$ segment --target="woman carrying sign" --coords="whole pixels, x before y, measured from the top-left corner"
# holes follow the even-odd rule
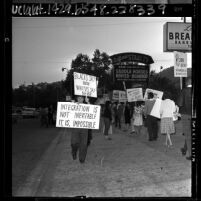
[[[73,160],[76,160],[77,158],[77,153],[79,150],[79,159],[80,163],[84,163],[86,158],[87,151],[88,137],[88,129],[78,128],[72,128],[71,137],[71,142],[72,154]],[[76,96],[76,102],[82,104],[83,104],[84,100],[84,97],[82,96]]]

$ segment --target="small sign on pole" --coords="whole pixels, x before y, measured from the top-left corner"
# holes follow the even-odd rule
[[[185,53],[175,51],[174,54],[174,77],[187,77],[187,54]]]

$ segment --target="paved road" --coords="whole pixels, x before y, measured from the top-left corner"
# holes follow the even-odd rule
[[[40,128],[38,124],[37,120],[26,120],[26,125],[22,122],[14,126],[13,133],[13,196],[34,196],[63,197],[80,196],[84,195],[90,197],[180,197],[191,196],[191,162],[182,157],[179,149],[183,144],[183,136],[181,135],[179,125],[177,125],[178,134],[173,136],[172,140],[174,145],[172,149],[166,149],[163,144],[165,139],[160,135],[157,142],[151,142],[147,141],[147,132],[145,127],[141,136],[131,135],[126,132],[114,128],[114,133],[111,141],[105,140],[101,132],[95,132],[93,135],[93,140],[88,150],[87,158],[85,164],[81,164],[77,161],[73,161],[70,152],[70,132],[68,129],[50,128]]]

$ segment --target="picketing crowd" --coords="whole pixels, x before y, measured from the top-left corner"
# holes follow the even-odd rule
[[[124,103],[106,101],[104,109],[102,114],[104,125],[103,132],[106,140],[112,140],[109,134],[112,134],[112,127],[114,126],[122,130],[122,125],[124,125],[123,131],[129,131],[130,134],[135,134],[140,135],[141,133],[142,126],[147,127],[149,141],[156,141],[158,137],[158,133],[159,129],[161,134],[165,135],[165,144],[169,149],[173,144],[171,139],[171,135],[176,133],[175,126],[175,121],[181,119],[182,123],[183,133],[185,137],[184,147],[180,148],[183,155],[187,155],[186,159],[191,160],[191,79],[189,78],[186,83],[186,86],[178,97],[178,100],[174,101],[169,98],[167,94],[163,93],[163,99],[161,102],[160,111],[160,118],[151,115],[151,112],[156,101],[152,92],[148,92],[148,99],[144,101],[143,100],[139,100],[135,102],[129,103],[128,102]],[[160,126],[157,125],[160,120]]]
[[[147,128],[148,137],[148,141],[156,141],[158,137],[158,133],[165,135],[165,144],[169,149],[173,144],[171,137],[172,134],[176,134],[175,125],[176,120],[181,120],[182,126],[183,131],[182,132],[185,137],[184,145],[181,149],[182,155],[186,155],[186,159],[191,160],[191,115],[192,111],[191,96],[191,78],[186,80],[186,85],[181,92],[176,101],[171,100],[168,96],[169,95],[164,93],[162,99],[160,107],[160,118],[150,115],[157,98],[155,97],[153,92],[149,92],[146,99],[138,100],[134,102],[118,102],[106,101],[104,105],[101,106],[100,125],[103,135],[106,140],[112,140],[111,134],[115,132],[114,126],[115,127],[129,133],[129,135],[141,135],[141,131],[143,126]],[[92,129],[73,128],[71,131],[71,151],[73,160],[77,160],[77,154],[79,151],[79,159],[80,163],[84,163],[86,158],[87,153],[87,149],[91,142],[92,138]],[[49,108],[41,108],[40,116],[41,126],[47,126],[54,125],[55,121],[54,119],[55,111],[51,105]],[[73,102],[81,103],[90,104],[89,99],[86,100],[84,96],[75,96],[75,100]]]

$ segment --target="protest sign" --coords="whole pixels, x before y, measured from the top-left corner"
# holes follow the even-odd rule
[[[103,97],[105,101],[106,103],[106,101],[110,101],[109,95],[107,94],[103,94]]]
[[[131,89],[127,89],[127,94],[128,102],[133,102],[138,100],[142,100],[143,98],[142,88],[133,88]]]
[[[151,111],[150,115],[156,117],[156,118],[160,118],[160,109],[162,100],[158,98],[156,98],[155,102]]]
[[[186,53],[180,52],[175,51],[174,54],[174,77],[187,77],[187,55]]]
[[[100,106],[96,105],[85,104],[81,104],[69,102],[58,102],[57,107],[57,112],[56,127],[76,128],[91,129],[99,129],[100,111]]]
[[[75,95],[87,96],[92,97],[97,97],[97,84],[96,77],[94,76],[89,75],[80,73],[74,72],[74,91]]]
[[[119,102],[126,102],[127,100],[127,98],[126,91],[119,91]]]
[[[119,90],[113,90],[112,96],[112,100],[119,101]]]
[[[155,90],[147,88],[144,95],[144,99],[145,101],[148,97],[148,93],[151,92],[154,94],[154,99],[158,98],[161,99],[162,99],[163,93],[162,91]]]

